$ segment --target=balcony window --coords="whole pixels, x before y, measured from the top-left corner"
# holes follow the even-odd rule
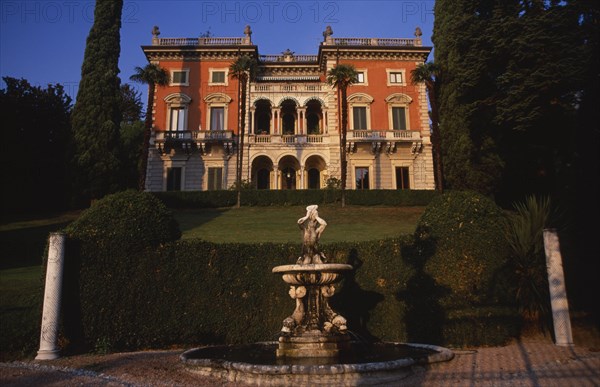
[[[212,168],[208,168],[208,185],[207,183],[208,190],[221,190],[222,188],[222,176],[223,168],[219,167],[213,167],[215,168],[210,167]]]
[[[186,130],[185,123],[186,109],[181,107],[175,108],[170,108],[170,121],[169,130],[174,131],[182,131]]]
[[[409,180],[409,168],[407,167],[397,167],[395,168],[396,180],[396,189],[400,190],[409,189],[410,189]]]
[[[359,167],[355,168],[355,185],[356,189],[368,190],[369,188],[369,168],[365,167]]]
[[[210,109],[211,113],[211,121],[210,130],[215,131],[219,131],[224,130],[224,108],[222,107],[213,107]]]
[[[189,85],[189,70],[185,69],[187,70],[182,70],[172,71],[171,74],[171,86],[176,85],[185,86]]]
[[[365,107],[354,107],[352,108],[353,114],[353,129],[356,130],[367,130],[367,108]]]
[[[167,188],[166,186],[167,191],[180,191],[181,187],[182,167],[174,167],[172,168],[167,168]]]
[[[393,130],[405,130],[407,129],[406,120],[406,109],[403,107],[392,107],[391,112],[392,114]]]
[[[173,93],[164,98],[167,108],[165,127],[171,131],[186,131],[188,127],[187,116],[188,111],[187,108],[191,101],[191,98],[182,93]]]

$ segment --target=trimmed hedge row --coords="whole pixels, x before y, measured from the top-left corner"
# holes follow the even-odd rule
[[[280,277],[270,273],[273,266],[295,262],[300,253],[300,246],[288,244],[216,244],[200,241],[181,241],[164,245],[153,251],[122,256],[100,251],[77,262],[70,253],[67,265],[79,267],[79,271],[64,280],[77,283],[80,297],[65,304],[65,320],[79,320],[80,324],[66,328],[65,335],[73,344],[84,344],[88,348],[101,348],[105,350],[132,350],[144,348],[162,348],[172,345],[196,345],[202,343],[244,343],[274,339],[281,327],[282,320],[293,311],[294,303],[288,296],[287,287]],[[410,248],[412,241],[410,237],[396,239],[362,243],[326,245],[324,251],[331,261],[352,263],[357,269],[345,279],[332,301],[334,308],[348,319],[350,329],[362,337],[381,340],[419,342],[457,346],[470,345],[493,345],[505,342],[518,332],[518,316],[515,311],[507,314],[506,308],[487,307],[485,315],[480,313],[480,304],[453,311],[442,306],[439,295],[428,293],[432,278],[421,273],[401,256]]]
[[[179,241],[155,240],[142,249],[134,236],[111,239],[109,231],[124,223],[120,217],[132,215],[120,208],[122,201],[107,197],[119,210],[110,210],[99,202],[96,206],[110,212],[97,217],[103,222],[93,227],[82,227],[82,222],[68,229],[69,243],[67,250],[64,285],[64,338],[74,349],[129,350],[210,343],[244,343],[276,339],[284,317],[292,313],[294,304],[282,279],[270,271],[274,266],[295,263],[302,247],[298,244],[218,244],[201,241]],[[444,265],[427,265],[428,260],[436,260],[435,240],[417,233],[417,238],[406,236],[386,240],[355,243],[350,242],[324,245],[322,249],[331,262],[351,263],[355,270],[345,278],[331,302],[334,308],[348,319],[348,326],[356,334],[369,339],[417,342],[454,346],[499,344],[518,334],[519,318],[515,308],[503,306],[493,293],[488,292],[499,278],[482,275],[477,287],[464,290]],[[482,265],[494,270],[501,265],[493,260],[500,256],[491,254]],[[129,202],[146,202],[148,194],[135,193],[128,196]],[[165,221],[170,216],[162,207],[158,209]],[[145,211],[153,212],[152,206],[143,206]],[[440,235],[430,230],[429,235]]]
[[[340,190],[242,190],[241,202],[242,206],[283,206],[336,203],[340,200],[341,194]],[[356,205],[423,206],[427,205],[439,192],[431,190],[346,190],[347,196],[346,203],[350,205]],[[196,191],[158,192],[152,193],[158,198],[169,208],[211,208],[230,207],[236,205],[237,191],[226,191]]]

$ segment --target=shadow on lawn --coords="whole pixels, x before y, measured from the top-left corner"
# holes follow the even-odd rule
[[[28,227],[14,230],[0,231],[0,255],[2,258],[0,261],[0,270],[24,267],[37,265],[41,265],[43,261],[43,256],[46,246],[49,234],[60,230],[70,223],[70,221],[35,227]]]
[[[219,209],[215,208],[205,208],[203,209],[171,209],[172,212],[179,225],[180,230],[183,234],[211,221],[229,211],[232,209],[224,208]]]

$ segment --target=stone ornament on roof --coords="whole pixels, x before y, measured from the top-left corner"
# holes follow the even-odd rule
[[[420,28],[420,27],[417,26],[414,33],[415,37],[420,38],[422,36],[422,32]]]
[[[330,42],[332,38],[331,39],[331,35],[333,35],[333,31],[330,25],[328,25],[323,33],[324,41],[325,42]]]
[[[248,44],[248,45],[252,44],[251,38],[252,32],[250,25],[246,25],[244,31],[245,38],[244,39],[244,44]]]
[[[160,35],[160,31],[158,26],[155,25],[152,30],[151,32],[153,37],[152,40],[152,44],[158,44],[158,36]]]

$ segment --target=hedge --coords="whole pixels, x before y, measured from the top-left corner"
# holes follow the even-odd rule
[[[63,292],[63,340],[71,349],[126,350],[219,343],[244,343],[273,340],[277,337],[283,319],[293,312],[294,302],[289,298],[287,285],[270,270],[277,265],[295,263],[301,248],[300,244],[218,244],[201,241],[153,241],[152,247],[140,248],[136,238],[117,238],[118,243],[108,243],[105,225],[92,227],[86,222],[77,222],[69,229]],[[353,333],[366,339],[437,344],[450,346],[497,345],[516,335],[519,329],[519,318],[515,308],[489,293],[498,278],[482,275],[477,286],[466,291],[452,282],[458,277],[443,270],[435,262],[438,253],[431,249],[431,242],[445,235],[432,220],[436,208],[446,209],[447,194],[427,209],[422,224],[429,225],[429,239],[420,234],[378,241],[337,243],[321,246],[330,262],[350,263],[356,269],[344,278],[331,302],[334,308],[348,319],[348,326]],[[123,218],[132,215],[126,211],[116,211],[124,201],[109,197],[96,204],[94,218],[111,225],[125,225]],[[494,271],[503,264],[501,254],[489,254],[477,268]],[[155,211],[150,205],[136,215],[156,219],[156,211],[167,221],[169,214],[159,205]],[[132,200],[145,203],[149,194],[134,194]],[[479,240],[465,238],[464,247]],[[482,236],[473,229],[474,238]],[[463,197],[454,195],[450,202]]]
[[[283,206],[336,203],[340,200],[341,194],[340,190],[257,190],[249,189],[242,191],[241,202],[242,206]],[[426,206],[439,192],[431,190],[347,190],[346,203],[350,205],[360,205],[367,206],[376,205],[399,206]],[[159,192],[152,193],[169,208],[211,208],[230,207],[236,205],[236,191],[226,191],[193,191]]]
[[[200,241],[178,241],[141,254],[122,256],[101,253],[76,262],[68,260],[68,265],[78,267],[78,273],[71,272],[66,281],[78,283],[79,298],[65,305],[65,318],[78,320],[82,323],[66,330],[64,335],[74,344],[85,344],[85,348],[104,347],[113,350],[132,350],[146,348],[163,348],[173,345],[190,346],[209,343],[245,343],[275,339],[283,319],[293,311],[294,305],[287,293],[287,287],[280,277],[271,273],[272,267],[295,262],[300,253],[300,246],[291,244],[216,244]],[[503,343],[515,333],[518,322],[517,313],[506,319],[507,331],[494,330],[490,324],[495,324],[497,314],[506,318],[505,309],[490,308],[487,316],[476,316],[477,307],[462,309],[462,313],[471,317],[466,319],[445,309],[436,295],[421,294],[431,281],[431,277],[422,277],[415,268],[403,258],[403,253],[410,251],[411,237],[355,244],[347,243],[324,246],[324,250],[330,261],[349,262],[357,268],[342,283],[332,301],[334,308],[348,319],[349,327],[354,333],[368,339],[419,342],[448,345],[474,345]],[[468,335],[475,330],[481,333],[475,336]]]

